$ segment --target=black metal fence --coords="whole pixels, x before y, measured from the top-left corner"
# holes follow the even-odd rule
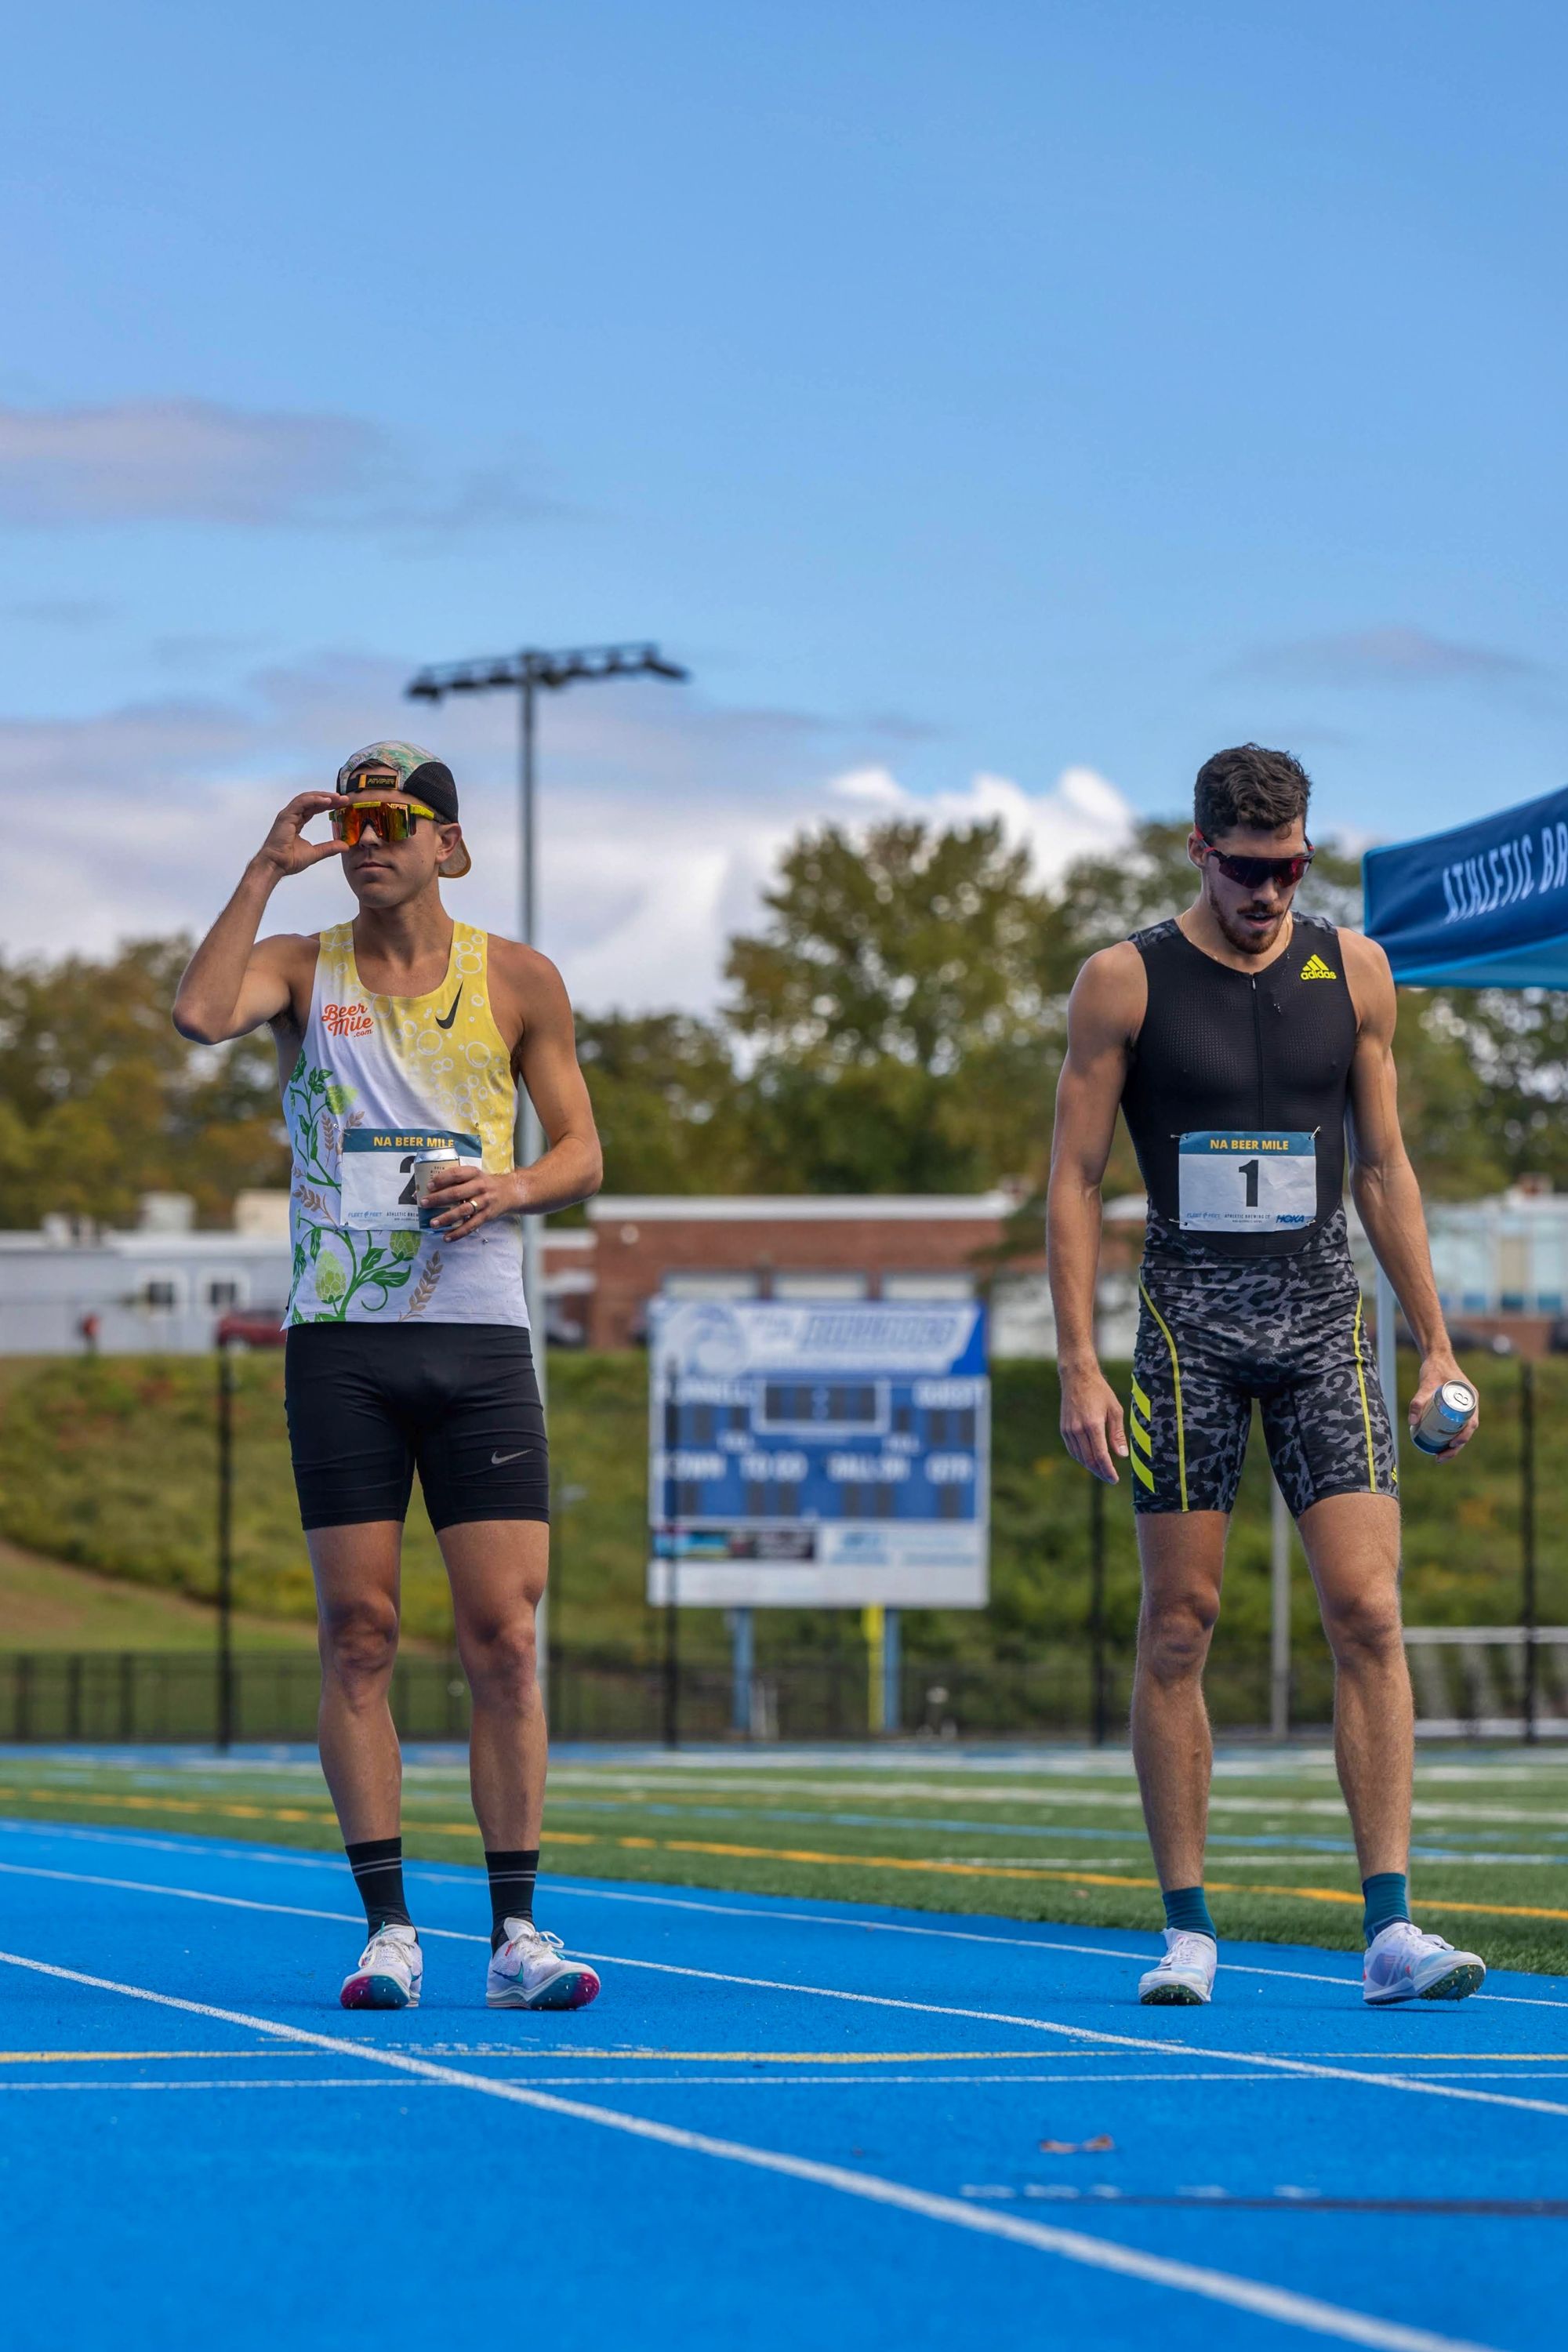
[[[0,1653],[0,1743],[213,1743],[219,1723],[219,1677],[215,1658],[198,1652],[47,1652]],[[937,1738],[1086,1738],[1094,1718],[1093,1653],[1083,1641],[1056,1643],[1037,1658],[904,1658],[899,1726],[903,1733]],[[679,1670],[678,1723],[682,1741],[864,1739],[869,1718],[867,1660],[858,1644],[763,1663],[743,1695],[744,1727],[737,1729],[735,1685],[725,1664],[687,1660]],[[556,1740],[657,1742],[664,1735],[667,1689],[661,1663],[564,1649],[552,1654],[549,1714]],[[301,1742],[314,1738],[319,1667],[310,1652],[239,1651],[232,1657],[232,1738],[241,1742]],[[391,1704],[400,1733],[408,1739],[462,1740],[469,1724],[468,1693],[455,1660],[407,1654],[395,1668]],[[1206,1683],[1215,1725],[1232,1730],[1258,1727],[1268,1719],[1268,1657],[1241,1648],[1213,1657]],[[1293,1719],[1308,1725],[1327,1722],[1331,1695],[1327,1662],[1306,1656],[1298,1666]],[[1131,1652],[1111,1645],[1104,1652],[1105,1712],[1110,1738],[1120,1738],[1131,1694]]]
[[[45,1652],[0,1654],[0,1740],[16,1743],[212,1743],[217,1735],[219,1704],[218,1675],[212,1658],[196,1651],[98,1653]],[[309,1653],[239,1652],[233,1660],[234,1738],[246,1741],[305,1741],[314,1738],[319,1683],[318,1663]],[[395,1671],[394,1709],[402,1732],[410,1738],[456,1738],[467,1734],[468,1694],[460,1675],[440,1660],[417,1657],[400,1661]]]

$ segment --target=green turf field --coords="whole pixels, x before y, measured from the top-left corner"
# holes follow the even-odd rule
[[[1129,1760],[1123,1752],[1058,1749],[986,1754],[934,1744],[890,1750],[614,1751],[596,1758],[571,1751],[552,1769],[543,1866],[561,1873],[1134,1928],[1160,1921]],[[1424,1750],[1418,1761],[1415,1883],[1422,1921],[1504,1966],[1568,1973],[1568,1751]],[[1329,1753],[1318,1748],[1280,1750],[1223,1749],[1215,1776],[1209,1882],[1222,1934],[1358,1948],[1357,1875]],[[313,1760],[68,1753],[11,1749],[0,1757],[0,1813],[168,1832],[184,1830],[337,1851],[338,1833]],[[478,1864],[481,1847],[468,1811],[466,1769],[458,1756],[422,1752],[409,1761],[405,1782],[406,1848],[412,1856]]]

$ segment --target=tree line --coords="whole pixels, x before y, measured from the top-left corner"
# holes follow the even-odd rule
[[[979,1191],[1009,1181],[1032,1199],[1043,1184],[1070,982],[1086,954],[1188,904],[1194,889],[1185,822],[1144,821],[1129,847],[1075,862],[1058,881],[1041,882],[995,823],[945,828],[901,818],[853,831],[832,824],[800,835],[784,854],[755,929],[729,940],[719,1013],[581,1012],[578,1041],[605,1146],[606,1189],[622,1192],[916,1193]],[[144,1192],[189,1192],[201,1224],[226,1224],[237,1190],[288,1181],[275,1055],[267,1033],[219,1049],[191,1047],[173,1032],[168,1007],[192,942],[179,938],[134,941],[106,961],[0,961],[0,1228],[33,1228],[51,1210],[126,1225]],[[1398,1064],[1405,1130],[1423,1185],[1435,1197],[1474,1198],[1531,1171],[1568,1186],[1568,1129],[1560,1116],[1568,1045],[1568,992],[1404,991]],[[1359,871],[1353,860],[1323,849],[1299,903],[1343,923],[1359,919]],[[1136,1190],[1136,1167],[1120,1133],[1109,1188]]]

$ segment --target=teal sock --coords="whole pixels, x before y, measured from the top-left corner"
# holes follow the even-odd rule
[[[1204,1887],[1199,1885],[1164,1892],[1163,1896],[1167,1927],[1173,1930],[1200,1933],[1217,1942],[1217,1935],[1208,1909]]]
[[[1407,1879],[1405,1874],[1388,1872],[1372,1875],[1362,1882],[1364,1906],[1363,1935],[1368,1947],[1384,1928],[1395,1922],[1409,1920]]]

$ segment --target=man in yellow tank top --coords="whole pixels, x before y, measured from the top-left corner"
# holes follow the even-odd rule
[[[418,2004],[424,1961],[404,1895],[400,1824],[400,1753],[387,1700],[397,1644],[401,1532],[416,1469],[452,1585],[458,1654],[473,1696],[472,1790],[490,1879],[493,1942],[486,1994],[489,2007],[573,2008],[595,1998],[599,1979],[531,1918],[546,1764],[546,1730],[536,1672],[535,1622],[548,1568],[548,1457],[521,1281],[518,1218],[567,1207],[597,1191],[603,1166],[564,987],[551,962],[532,950],[452,920],[439,886],[470,871],[451,770],[415,744],[384,740],[351,756],[331,792],[303,793],[283,808],[182,979],[174,1012],[181,1034],[211,1045],[271,1026],[291,1145],[292,1281],[288,1318],[286,1393],[295,1475],[318,1594],[322,1667],[321,1757],[367,1918],[368,1943],[341,1991],[344,2007],[401,2008]],[[278,883],[334,856],[359,906],[353,921],[310,935],[257,935]],[[515,1169],[511,1143],[517,1086],[527,1087],[549,1144],[534,1166]],[[444,1154],[421,1200],[417,1161]],[[324,816],[334,838],[307,841],[305,826]]]

